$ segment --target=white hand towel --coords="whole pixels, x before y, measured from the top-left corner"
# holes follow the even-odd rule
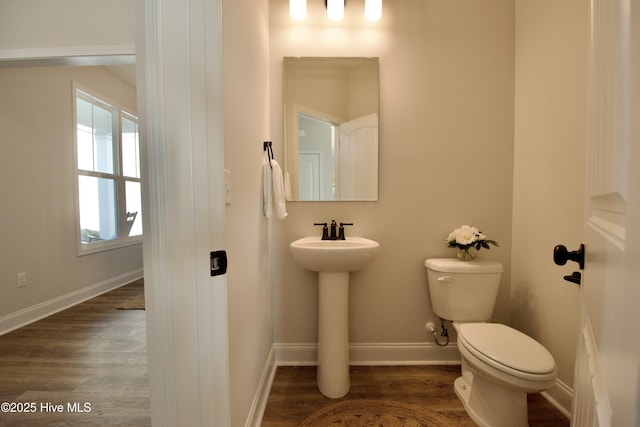
[[[285,191],[282,170],[278,163],[275,159],[271,159],[272,172],[273,194],[273,200],[275,207],[276,214],[279,219],[284,219],[288,214],[286,210]]]
[[[263,213],[265,217],[270,218],[272,213],[272,196],[273,192],[272,177],[272,170],[269,164],[268,158],[265,158],[263,165],[263,193]]]

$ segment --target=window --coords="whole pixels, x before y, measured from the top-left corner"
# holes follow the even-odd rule
[[[77,189],[78,245],[78,254],[84,254],[140,242],[142,237],[141,187],[138,126],[136,117],[84,90],[75,88],[75,112],[74,117]]]

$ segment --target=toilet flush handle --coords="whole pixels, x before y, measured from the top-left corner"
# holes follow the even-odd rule
[[[450,276],[440,276],[436,279],[441,282],[450,282],[452,281],[452,277]]]

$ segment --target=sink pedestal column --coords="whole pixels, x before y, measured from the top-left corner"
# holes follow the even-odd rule
[[[317,378],[318,386],[322,394],[330,398],[340,398],[348,392],[350,387],[349,366],[348,310],[349,272],[319,272],[319,312],[318,335],[318,357]]]

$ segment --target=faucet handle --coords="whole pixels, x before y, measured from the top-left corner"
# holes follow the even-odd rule
[[[322,240],[327,240],[329,239],[328,232],[328,225],[325,221],[324,223],[314,223],[314,226],[321,226],[323,227],[322,232]]]
[[[338,240],[345,240],[345,235],[344,226],[351,226],[354,224],[352,223],[342,223],[341,221],[339,228]]]

